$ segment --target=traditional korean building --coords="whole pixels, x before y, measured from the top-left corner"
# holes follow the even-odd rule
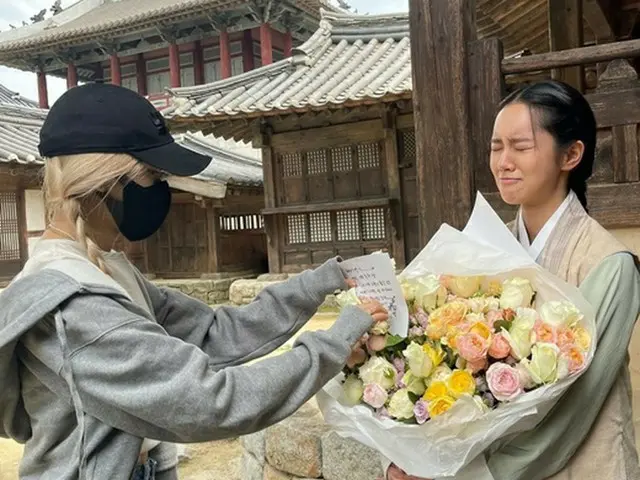
[[[177,141],[186,147],[212,157],[211,165],[199,175],[189,178],[168,178],[173,191],[173,202],[168,219],[158,233],[145,241],[120,245],[143,272],[160,277],[190,277],[229,272],[264,271],[266,267],[266,240],[260,214],[264,201],[260,152],[251,148],[200,135],[186,134],[177,136]],[[29,251],[46,227],[44,200],[40,189],[43,160],[38,153],[39,131],[47,113],[32,102],[0,86],[0,281],[9,280],[19,271],[29,255]]]
[[[0,64],[38,73],[39,106],[47,109],[49,105],[46,76],[66,78],[69,88],[81,82],[101,80],[124,86],[148,97],[161,109],[166,103],[165,88],[194,86],[230,77],[279,60],[290,55],[292,47],[306,40],[317,27],[320,7],[333,8],[321,0],[80,0],[63,10],[56,1],[49,16],[46,9],[33,16],[30,24],[0,33]]]
[[[514,213],[502,204],[488,168],[489,142],[496,106],[508,89],[530,80],[556,75],[586,91],[600,123],[599,159],[591,188],[591,213],[608,228],[640,227],[640,207],[632,210],[625,199],[629,188],[638,188],[637,118],[620,106],[637,105],[638,75],[630,63],[604,55],[577,63],[557,50],[634,37],[639,7],[631,1],[613,12],[593,8],[596,2],[585,2],[585,9],[558,8],[556,1],[494,2],[479,0],[464,6],[465,18],[449,30],[443,27],[428,51],[412,52],[430,63],[413,72],[409,14],[369,16],[324,12],[319,28],[308,41],[293,50],[291,57],[242,75],[201,86],[171,89],[172,103],[164,112],[174,130],[199,130],[226,138],[249,141],[263,150],[265,210],[270,272],[290,272],[318,264],[335,254],[350,257],[386,248],[401,266],[409,262],[444,221],[460,227],[466,222],[477,190],[482,191],[507,220]],[[438,105],[418,118],[415,111],[414,85],[418,77],[422,94],[437,96],[430,105]],[[436,132],[427,139],[416,136],[415,125],[417,121]],[[429,9],[444,9],[437,22],[451,14],[445,2],[431,2]],[[567,24],[580,26],[579,40],[569,36]],[[456,65],[437,71],[431,67],[436,59],[440,67],[455,60]],[[606,23],[610,12],[618,19],[614,27]],[[455,40],[459,42],[448,50],[438,46]],[[447,142],[447,151],[430,152]],[[554,64],[543,59],[558,54]],[[561,16],[549,20],[550,11]]]

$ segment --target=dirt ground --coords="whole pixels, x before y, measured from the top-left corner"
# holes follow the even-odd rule
[[[187,458],[180,463],[180,480],[241,480],[240,471],[240,464],[242,448],[238,439],[190,445],[187,446]],[[18,464],[22,455],[22,446],[8,440],[0,439],[0,480],[13,480],[17,479]],[[331,314],[319,314],[312,319],[301,331],[325,329],[331,326],[336,317]],[[276,355],[288,349],[288,345],[286,345],[271,355]]]

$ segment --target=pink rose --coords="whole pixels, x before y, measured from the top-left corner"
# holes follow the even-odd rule
[[[388,397],[387,391],[383,389],[380,385],[372,383],[365,386],[363,397],[364,402],[368,404],[374,408],[379,408],[383,407]]]
[[[516,369],[504,363],[499,362],[491,365],[486,373],[486,377],[489,389],[493,395],[500,402],[511,401],[524,392],[520,376]]]
[[[457,339],[456,345],[460,356],[469,362],[475,363],[480,361],[486,359],[487,352],[489,347],[487,340],[478,334],[474,333],[468,333],[461,336]]]
[[[495,359],[504,359],[509,355],[510,351],[510,345],[507,339],[501,334],[494,335],[489,349],[488,351],[488,355]]]
[[[481,358],[480,360],[473,362],[467,362],[466,369],[470,371],[473,375],[487,368],[488,364],[488,360],[485,358]]]
[[[502,311],[498,310],[492,310],[488,312],[485,315],[487,323],[492,327],[494,326],[495,322],[502,320],[504,320],[504,315]]]
[[[382,335],[371,335],[367,341],[367,349],[371,352],[376,352],[380,351],[384,349],[386,345],[386,336]]]

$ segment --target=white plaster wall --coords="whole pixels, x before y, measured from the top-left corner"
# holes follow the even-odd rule
[[[41,190],[25,190],[25,204],[26,216],[27,232],[35,232],[45,230],[46,226],[46,221],[44,201]],[[29,256],[32,253],[34,245],[39,239],[39,237],[28,236],[28,242]]]

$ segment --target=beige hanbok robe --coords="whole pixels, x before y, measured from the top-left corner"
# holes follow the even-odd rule
[[[569,283],[577,285],[596,310],[598,342],[595,356],[589,368],[566,393],[550,413],[534,430],[520,434],[487,454],[488,465],[496,480],[640,480],[640,469],[634,438],[628,347],[636,320],[640,311],[640,277],[635,259],[624,246],[587,214],[577,199],[573,199],[549,237],[538,259],[539,264]],[[517,237],[517,221],[511,229]]]

